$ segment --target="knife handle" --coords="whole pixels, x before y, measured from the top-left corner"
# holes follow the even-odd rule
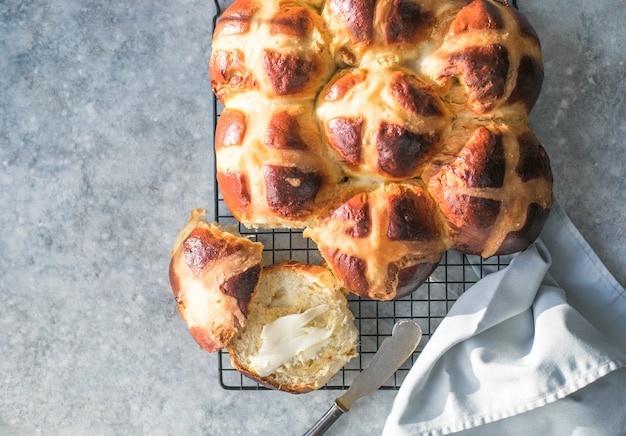
[[[343,409],[335,402],[327,412],[302,436],[318,436],[323,435],[334,422],[341,416],[345,413],[345,410]]]

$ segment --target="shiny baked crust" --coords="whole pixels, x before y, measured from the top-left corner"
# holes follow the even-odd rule
[[[316,243],[328,265],[349,290],[368,298],[393,299],[407,294],[427,278],[447,248],[487,257],[521,251],[537,238],[552,204],[552,176],[548,155],[530,128],[528,116],[540,93],[544,73],[539,38],[527,19],[515,9],[494,0],[392,0],[262,1],[238,0],[224,12],[215,29],[210,67],[212,89],[225,106],[216,130],[217,181],[228,209],[246,226],[300,228]],[[403,237],[390,237],[389,222],[399,223],[397,208],[403,209]],[[357,210],[369,211],[367,236],[359,235],[367,225],[355,218]],[[429,234],[423,241],[412,236]]]
[[[321,253],[343,284],[355,294],[372,299],[385,300],[404,296],[413,291],[416,282],[423,282],[439,263],[446,247],[443,236],[444,230],[434,201],[420,181],[376,185],[372,190],[364,187],[356,187],[351,191],[347,191],[320,221],[320,225],[305,229],[305,235],[316,241]]]
[[[225,347],[232,338],[246,323],[249,302],[255,291],[261,270],[263,245],[238,235],[207,221],[205,217],[206,211],[199,208],[191,212],[189,222],[180,232],[172,253],[169,271],[170,282],[180,315],[187,325],[190,332],[201,348],[209,352],[215,352]]]

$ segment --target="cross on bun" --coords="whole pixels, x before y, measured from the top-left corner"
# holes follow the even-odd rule
[[[299,228],[316,243],[330,270],[355,294],[383,301],[404,296],[425,281],[448,248],[485,257],[521,251],[537,238],[551,208],[553,180],[548,156],[529,126],[528,114],[537,100],[544,77],[539,38],[527,19],[512,7],[494,0],[329,0],[325,1],[237,0],[223,13],[214,32],[210,71],[213,90],[225,108],[217,124],[215,151],[217,180],[227,207],[246,227]]]
[[[369,298],[382,300],[404,296],[415,290],[415,282],[421,283],[431,274],[440,261],[447,247],[443,238],[444,230],[433,199],[419,180],[400,183],[389,183],[373,187],[357,187],[332,205],[327,215],[320,219],[320,225],[307,228],[304,234],[317,242],[320,252],[337,277],[355,294]]]

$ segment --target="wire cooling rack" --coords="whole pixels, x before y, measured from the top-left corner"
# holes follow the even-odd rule
[[[321,389],[330,390],[343,390],[348,388],[355,376],[366,367],[384,339],[390,336],[394,325],[398,320],[413,319],[419,324],[423,332],[422,342],[410,357],[381,388],[385,390],[398,389],[417,358],[457,298],[482,277],[505,267],[509,264],[511,256],[497,256],[487,259],[476,256],[470,256],[449,250],[429,279],[412,294],[394,301],[373,301],[353,295],[348,295],[348,304],[355,317],[356,325],[360,333],[358,354]],[[222,224],[233,224],[238,226],[240,233],[264,245],[263,258],[265,266],[284,260],[290,259],[312,264],[320,264],[322,258],[314,242],[302,236],[302,230],[277,229],[265,230],[251,230],[240,224],[229,211],[214,179],[214,202],[215,220]],[[229,390],[268,390],[264,386],[242,375],[232,366],[227,351],[221,350],[218,354],[219,381],[222,388]],[[213,95],[213,132],[223,107]],[[214,27],[221,11],[231,3],[214,0],[216,12],[213,22]],[[215,154],[213,153],[213,168],[215,168]]]

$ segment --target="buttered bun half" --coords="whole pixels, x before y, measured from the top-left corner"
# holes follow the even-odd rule
[[[228,346],[229,356],[234,367],[247,376],[269,387],[294,393],[304,393],[322,387],[347,363],[357,355],[358,332],[353,314],[348,307],[345,290],[329,270],[321,266],[309,265],[293,261],[282,261],[263,270],[256,291],[251,300],[247,324],[233,337]]]
[[[229,229],[207,220],[203,208],[192,211],[189,221],[180,232],[174,247],[169,271],[171,286],[182,318],[199,346],[210,354],[226,347],[234,367],[245,375],[268,387],[293,393],[304,393],[322,387],[351,359],[357,355],[358,332],[353,315],[348,306],[346,296],[348,292],[327,268],[294,261],[286,261],[263,268],[263,245],[240,235],[235,229]]]

